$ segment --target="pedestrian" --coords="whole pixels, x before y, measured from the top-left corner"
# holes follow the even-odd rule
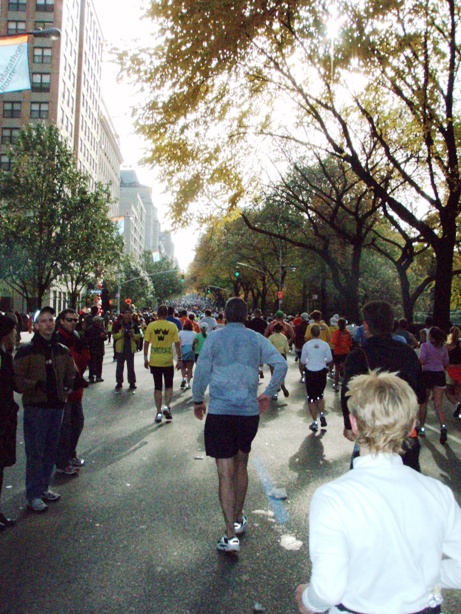
[[[285,315],[282,310],[278,310],[274,315],[274,319],[268,325],[264,334],[268,338],[274,331],[274,329],[277,324],[281,324],[283,328],[283,334],[287,337],[290,348],[295,340],[295,334],[293,329],[291,325],[285,321]]]
[[[87,330],[85,334],[89,349],[90,354],[89,369],[89,383],[101,382],[105,381],[102,378],[103,361],[105,353],[105,342],[107,338],[103,325],[105,320],[99,316],[94,316],[92,320],[92,325]]]
[[[26,496],[29,508],[37,513],[46,511],[48,502],[54,502],[60,499],[60,495],[49,489],[56,460],[61,423],[68,394],[72,391],[77,368],[68,348],[57,342],[54,334],[55,322],[55,313],[53,308],[46,306],[39,311],[35,325],[36,332],[30,343],[22,346],[17,352],[14,358],[14,369],[18,391],[22,394],[22,400],[24,411],[24,436],[26,459]]]
[[[330,343],[331,339],[331,332],[329,327],[326,323],[322,318],[322,314],[319,310],[315,310],[309,315],[313,321],[307,328],[305,335],[305,342],[309,341],[313,336],[311,332],[314,325],[319,326],[320,330],[319,339],[328,343]]]
[[[348,355],[344,364],[344,375],[341,393],[341,401],[344,423],[344,436],[351,441],[355,441],[349,418],[348,399],[347,394],[349,382],[353,376],[366,373],[370,370],[379,369],[397,374],[411,386],[417,396],[419,404],[424,402],[425,394],[421,378],[421,369],[416,353],[406,344],[392,339],[392,334],[394,322],[394,313],[390,304],[385,301],[370,301],[362,307],[364,338],[368,340],[366,344],[354,349]],[[403,463],[420,472],[419,458],[420,444],[415,429],[404,443],[405,452],[403,456]],[[354,453],[359,453],[357,448]]]
[[[180,388],[184,390],[188,390],[191,388],[190,383],[192,378],[195,359],[195,353],[193,347],[193,343],[197,334],[193,330],[192,322],[189,321],[184,323],[183,330],[179,331],[179,337],[181,349],[182,361],[182,380]]]
[[[203,318],[202,317],[199,323],[199,327],[203,323],[207,323],[208,327],[208,330],[211,332],[216,329],[218,327],[216,319],[212,316],[212,312],[211,309],[205,309],[205,314]]]
[[[302,350],[304,343],[304,339],[305,333],[309,324],[309,315],[304,311],[299,318],[300,321],[294,326],[295,341],[294,341],[296,356],[298,362],[298,366],[300,374],[300,383],[305,383],[304,366],[300,360]]]
[[[330,347],[327,342],[320,339],[321,329],[320,325],[316,324],[310,327],[310,340],[305,343],[303,347],[300,360],[305,368],[305,382],[309,411],[312,418],[312,422],[308,428],[314,432],[318,432],[318,423],[317,418],[319,415],[321,428],[325,428],[327,424],[324,412],[324,392],[327,380],[328,367],[333,359]]]
[[[210,397],[205,426],[205,449],[207,455],[215,458],[219,482],[219,496],[226,527],[225,533],[216,546],[219,551],[237,552],[241,549],[237,535],[243,534],[247,526],[247,517],[242,513],[248,484],[247,465],[252,442],[258,430],[259,413],[267,410],[271,398],[284,380],[287,370],[287,363],[266,338],[246,328],[244,324],[247,316],[247,305],[241,298],[235,297],[228,300],[225,308],[226,326],[210,334],[200,353],[193,382],[194,415],[200,420],[205,417],[207,410],[204,400],[205,392],[208,386]],[[259,364],[268,364],[274,367],[273,375],[264,392],[258,396]]]
[[[10,317],[0,314],[0,386],[1,390],[0,401],[0,498],[2,490],[5,468],[13,466],[16,462],[16,440],[18,404],[14,400],[14,392],[15,388],[12,353],[15,346],[16,329],[14,320]],[[0,512],[0,531],[15,525],[15,521]]]
[[[109,345],[111,344],[113,328],[113,319],[114,318],[110,317],[107,326],[107,340]]]
[[[346,320],[343,318],[339,318],[337,322],[337,328],[333,333],[331,339],[331,343],[333,347],[333,360],[335,368],[333,389],[335,392],[339,391],[339,378],[343,376],[344,366],[345,359],[350,352],[353,346],[353,340],[350,332],[346,330]]]
[[[127,377],[129,384],[129,390],[136,391],[136,376],[134,366],[134,358],[135,354],[138,349],[138,343],[141,337],[139,328],[133,321],[133,313],[130,307],[126,307],[123,311],[123,317],[120,322],[114,325],[114,331],[113,335],[115,347],[115,353],[117,362],[116,373],[116,384],[115,389],[116,393],[120,393],[123,386],[124,376],[124,366],[126,361],[127,367]]]
[[[167,309],[168,310],[168,314],[166,320],[172,322],[177,326],[178,330],[182,330],[182,324],[180,319],[176,317],[175,316],[175,310],[173,306],[168,306]]]
[[[206,340],[208,336],[208,324],[205,322],[200,325],[200,333],[198,333],[193,341],[193,347],[195,358],[195,362],[197,362],[201,351]]]
[[[437,614],[441,614],[442,588],[461,589],[461,511],[450,488],[435,479],[423,475],[403,465],[399,452],[404,441],[414,426],[418,408],[417,397],[409,384],[394,374],[374,371],[364,375],[355,376],[349,383],[348,398],[352,431],[361,451],[360,457],[354,459],[353,470],[316,490],[311,501],[309,515],[309,552],[312,565],[310,583],[299,585],[296,591],[296,600],[301,614],[326,611],[330,613]]]
[[[447,348],[445,347],[446,335],[439,327],[432,326],[429,331],[428,340],[422,344],[419,357],[422,367],[422,378],[426,393],[425,401],[421,405],[419,415],[419,429],[420,435],[425,435],[425,422],[427,414],[427,403],[432,392],[433,405],[440,424],[440,444],[445,444],[447,440],[447,430],[443,405],[443,399],[446,387],[445,369],[449,363],[449,358]]]
[[[289,346],[287,337],[283,333],[283,327],[281,323],[277,323],[274,328],[274,332],[270,335],[268,339],[271,344],[276,348],[285,360],[287,360],[287,355],[289,351]],[[289,392],[285,385],[285,382],[283,381],[280,387],[283,393],[286,398],[289,396]],[[277,400],[278,396],[276,392],[271,399],[273,400]],[[273,372],[273,367],[270,367],[271,375]]]
[[[458,326],[454,326],[450,329],[446,347],[448,352],[449,362],[446,368],[447,383],[446,396],[450,402],[456,406],[453,416],[459,419],[461,418],[461,345],[460,341],[461,335],[461,331]]]
[[[182,357],[178,329],[176,324],[167,320],[168,311],[166,305],[159,305],[157,312],[158,319],[147,326],[144,338],[144,366],[151,371],[154,381],[154,398],[156,409],[155,423],[161,423],[164,415],[167,421],[172,421],[171,401],[173,392],[174,369],[173,362],[173,345],[175,346],[177,357],[177,370],[182,368]],[[163,397],[163,382],[165,386],[165,393]]]
[[[75,310],[68,308],[61,312],[58,317],[58,325],[56,335],[56,340],[67,347],[75,362],[78,372],[75,376],[73,390],[68,396],[64,411],[60,432],[56,465],[56,472],[68,476],[76,476],[84,464],[84,460],[78,457],[77,450],[78,442],[84,427],[84,414],[82,402],[84,389],[88,387],[88,383],[83,376],[88,366],[90,359],[90,354],[85,337],[76,330],[78,316]]]

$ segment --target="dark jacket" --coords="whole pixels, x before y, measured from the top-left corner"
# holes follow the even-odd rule
[[[0,397],[0,468],[14,465],[16,461],[16,444],[17,414],[19,407],[14,400],[14,381],[13,360],[11,354],[0,348],[0,388],[1,392]]]
[[[83,375],[89,364],[90,355],[87,343],[83,334],[76,331],[73,333],[66,331],[63,327],[59,327],[55,337],[57,341],[68,348],[75,362],[78,372],[74,381],[73,392],[69,395],[68,400],[72,402],[82,400],[83,396],[83,389],[88,386],[87,382],[84,380]]]
[[[60,409],[64,407],[69,392],[73,389],[74,377],[78,371],[74,361],[67,347],[57,342],[54,335],[50,341],[45,340],[42,336],[36,333],[30,342],[18,350],[13,361],[14,369],[18,391],[23,394],[22,401],[24,406],[31,406]]]
[[[344,376],[341,397],[341,403],[344,419],[344,425],[346,429],[351,430],[346,393],[348,389],[348,383],[353,376],[366,373],[369,369],[373,370],[378,368],[385,371],[396,373],[412,387],[416,394],[421,405],[425,399],[425,392],[421,377],[421,367],[417,356],[413,349],[401,342],[393,340],[390,334],[385,336],[375,336],[368,338],[365,348],[354,349],[347,357],[344,366]]]

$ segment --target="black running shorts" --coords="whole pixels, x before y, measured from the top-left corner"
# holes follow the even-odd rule
[[[151,366],[150,370],[153,375],[154,382],[154,386],[155,390],[162,391],[162,380],[164,379],[166,389],[171,389],[173,386],[174,368],[173,366],[163,367],[159,367]]]
[[[240,451],[246,453],[250,453],[252,442],[257,433],[259,422],[259,415],[253,416],[242,416],[211,414],[207,414],[205,426],[205,451],[208,456],[221,459],[234,457]]]

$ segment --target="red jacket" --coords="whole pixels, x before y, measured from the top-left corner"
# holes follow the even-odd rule
[[[72,334],[68,332],[60,326],[57,332],[57,341],[67,347],[74,360],[79,372],[82,377],[88,366],[90,357],[88,346],[83,336],[76,332]],[[84,388],[80,387],[75,389],[68,397],[69,402],[80,401],[83,397],[83,392]]]

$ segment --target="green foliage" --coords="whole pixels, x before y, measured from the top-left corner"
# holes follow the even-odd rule
[[[102,268],[113,260],[121,246],[112,224],[107,218],[108,192],[98,185],[93,193],[89,188],[87,178],[77,170],[75,157],[56,127],[37,124],[27,126],[20,132],[17,142],[10,149],[11,171],[0,171],[0,204],[2,243],[0,250],[0,275],[3,280],[22,295],[28,301],[28,309],[40,306],[44,295],[54,281],[61,277],[66,279],[72,292],[77,293],[84,283],[94,276],[96,265]]]
[[[166,257],[162,257],[159,261],[153,261],[151,252],[146,251],[143,255],[143,268],[149,276],[152,282],[154,289],[154,296],[158,305],[174,297],[181,295],[184,290],[183,284],[181,282],[181,276],[180,272],[171,260]]]

